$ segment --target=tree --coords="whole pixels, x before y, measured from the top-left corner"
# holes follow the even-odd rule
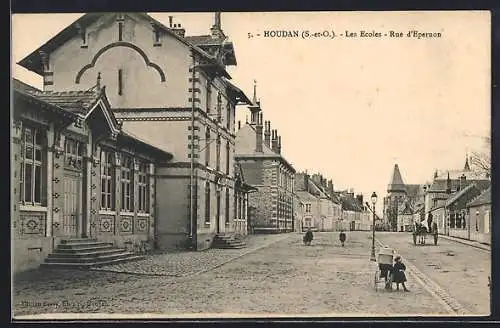
[[[484,137],[484,149],[480,151],[475,151],[471,153],[470,159],[471,169],[476,172],[481,173],[485,173],[489,177],[491,173],[491,137]]]

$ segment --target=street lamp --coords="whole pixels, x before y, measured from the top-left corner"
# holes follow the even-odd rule
[[[373,192],[371,196],[371,199],[373,207],[373,215],[372,234],[372,245],[370,261],[376,261],[375,248],[375,205],[377,200],[377,196],[375,192]]]

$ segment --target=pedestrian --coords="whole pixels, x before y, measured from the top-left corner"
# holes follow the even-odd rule
[[[406,267],[402,261],[401,257],[399,255],[394,258],[395,263],[392,268],[393,280],[396,284],[397,290],[399,290],[399,284],[402,284],[403,289],[405,292],[409,292],[409,291],[405,285],[406,280],[407,281],[405,273]]]
[[[314,237],[311,228],[309,227],[306,232],[306,233],[303,238],[303,241],[305,245],[311,245],[311,241],[312,241]]]
[[[341,231],[340,230],[339,239],[341,243],[342,247],[344,247],[344,244],[346,239],[346,235],[343,229]]]

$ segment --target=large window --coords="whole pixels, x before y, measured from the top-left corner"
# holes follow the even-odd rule
[[[211,194],[210,187],[210,183],[208,180],[205,184],[205,223],[210,223],[210,206],[211,200],[210,201]]]
[[[217,136],[216,147],[216,167],[217,171],[220,171],[220,153],[221,139],[220,135]]]
[[[205,164],[206,166],[210,166],[210,130],[207,126],[205,137]]]
[[[207,114],[210,114],[211,110],[211,101],[212,93],[210,81],[207,81],[206,98],[206,110]]]
[[[311,211],[311,204],[306,204],[306,213],[310,213]]]
[[[149,213],[149,183],[148,179],[147,170],[148,164],[143,162],[139,162],[138,181],[138,212],[145,213]]]
[[[41,130],[36,128],[25,126],[22,131],[20,165],[20,202],[26,205],[44,205],[45,199],[43,199],[43,178],[44,172],[43,168],[45,164],[45,160],[42,151],[43,139]]]
[[[220,92],[218,92],[217,99],[217,122],[221,122],[222,120],[222,97]]]
[[[114,210],[114,197],[115,191],[114,170],[114,166],[113,162],[114,158],[113,153],[102,149],[101,153],[101,157],[100,161],[101,165],[101,209],[106,210]]]
[[[80,141],[66,137],[65,142],[65,168],[76,169],[81,169],[82,167],[83,144]]]
[[[226,143],[226,174],[229,175],[230,171],[230,143],[228,140]]]
[[[226,127],[229,131],[230,130],[231,124],[231,104],[228,100],[226,107]]]
[[[228,224],[230,223],[230,192],[228,187],[226,187],[225,207],[225,223]]]
[[[122,211],[127,212],[133,212],[133,160],[129,155],[122,154],[121,180],[121,207]]]

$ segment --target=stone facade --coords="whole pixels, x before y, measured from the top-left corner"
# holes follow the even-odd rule
[[[11,143],[13,155],[12,186],[13,210],[11,216],[14,252],[14,273],[37,267],[62,239],[87,237],[112,242],[117,246],[131,248],[140,242],[154,243],[156,230],[155,193],[155,169],[159,161],[167,161],[173,156],[163,150],[135,138],[123,131],[111,112],[104,88],[81,92],[44,92],[34,89],[27,91],[20,87],[21,83],[14,80],[14,118]]]
[[[249,195],[249,215],[251,231],[255,233],[274,233],[294,231],[294,178],[295,170],[281,154],[281,139],[276,130],[271,130],[269,121],[263,122],[260,104],[256,97],[255,87],[252,104],[249,108],[251,112],[251,121],[240,127],[236,134],[236,147],[235,158],[241,166],[248,183],[256,188],[256,192]]]
[[[106,86],[110,103],[117,118],[130,133],[142,139],[168,149],[173,155],[173,160],[158,167],[156,192],[160,201],[157,206],[158,215],[157,246],[163,249],[189,248],[202,249],[209,247],[214,234],[234,231],[235,205],[234,151],[235,143],[235,108],[240,101],[249,102],[248,98],[239,89],[229,82],[230,77],[226,71],[226,65],[235,65],[234,51],[230,42],[221,42],[225,38],[220,26],[220,16],[212,28],[212,34],[201,38],[185,37],[185,30],[175,25],[167,27],[146,14],[138,13],[102,13],[96,14],[86,14],[20,63],[24,66],[44,76],[45,90],[85,90],[93,86],[98,75],[102,85]]]

